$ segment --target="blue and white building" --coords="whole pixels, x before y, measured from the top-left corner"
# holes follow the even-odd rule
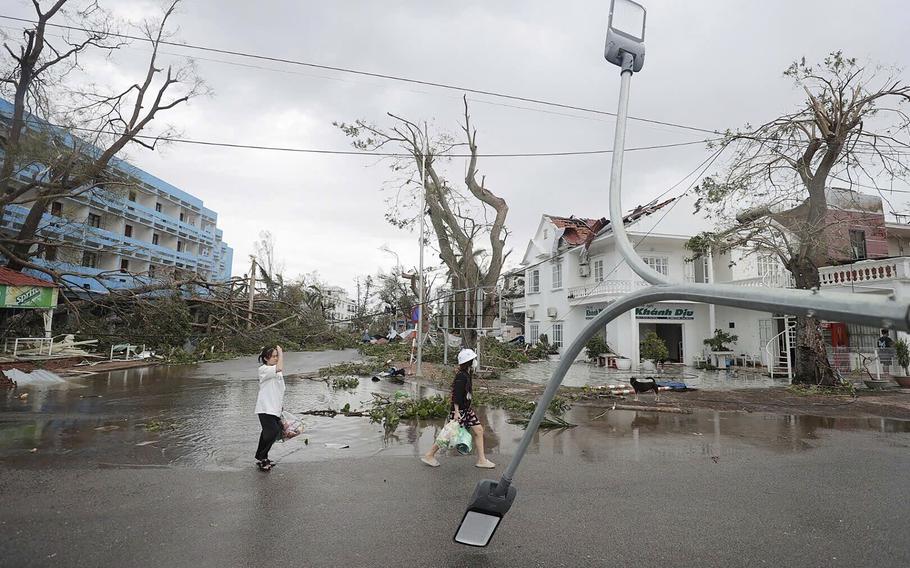
[[[67,277],[71,284],[87,290],[101,292],[113,288],[127,288],[165,278],[183,277],[193,274],[212,282],[227,280],[231,277],[233,250],[224,242],[216,212],[206,207],[202,200],[124,161],[115,159],[109,164],[117,180],[115,187],[94,189],[54,201],[44,215],[38,231],[50,241],[59,242],[59,246],[47,246],[35,251],[31,262],[78,275]],[[0,230],[13,235],[21,228],[32,202],[21,205],[8,205],[3,212]],[[0,114],[8,116],[13,106],[0,98]]]

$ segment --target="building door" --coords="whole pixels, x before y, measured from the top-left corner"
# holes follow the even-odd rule
[[[642,338],[650,331],[654,331],[661,340],[662,338],[668,349],[668,362],[683,362],[683,324],[677,324],[649,323],[643,323],[639,325],[639,337]]]

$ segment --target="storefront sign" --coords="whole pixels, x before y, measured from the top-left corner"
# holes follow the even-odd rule
[[[57,289],[49,287],[25,286],[0,286],[0,306],[11,308],[31,308],[46,309],[56,306],[57,300]]]
[[[585,319],[590,320],[594,319],[598,314],[602,312],[604,308],[585,308]]]
[[[641,307],[635,309],[635,314],[637,319],[672,320],[695,320],[695,315],[694,310],[687,308],[666,307],[649,305]]]

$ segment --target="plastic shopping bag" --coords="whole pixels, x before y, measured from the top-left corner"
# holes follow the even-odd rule
[[[283,411],[281,419],[282,427],[282,434],[280,438],[282,441],[293,438],[299,435],[303,432],[303,423],[299,417],[287,411]]]
[[[473,438],[470,432],[465,427],[459,427],[456,437],[454,447],[461,455],[471,454],[473,447]]]
[[[436,444],[441,448],[446,448],[454,445],[460,426],[457,420],[451,420],[443,427],[436,439]]]

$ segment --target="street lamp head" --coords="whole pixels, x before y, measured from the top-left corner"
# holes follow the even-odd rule
[[[609,17],[605,49],[605,58],[610,62],[625,69],[637,72],[643,68],[645,51],[644,38],[646,11],[643,6],[631,0],[611,0],[611,7]]]
[[[455,542],[469,546],[484,547],[488,545],[502,519],[511,507],[517,493],[516,487],[503,481],[481,480],[476,487],[470,504],[462,520],[454,537]]]

